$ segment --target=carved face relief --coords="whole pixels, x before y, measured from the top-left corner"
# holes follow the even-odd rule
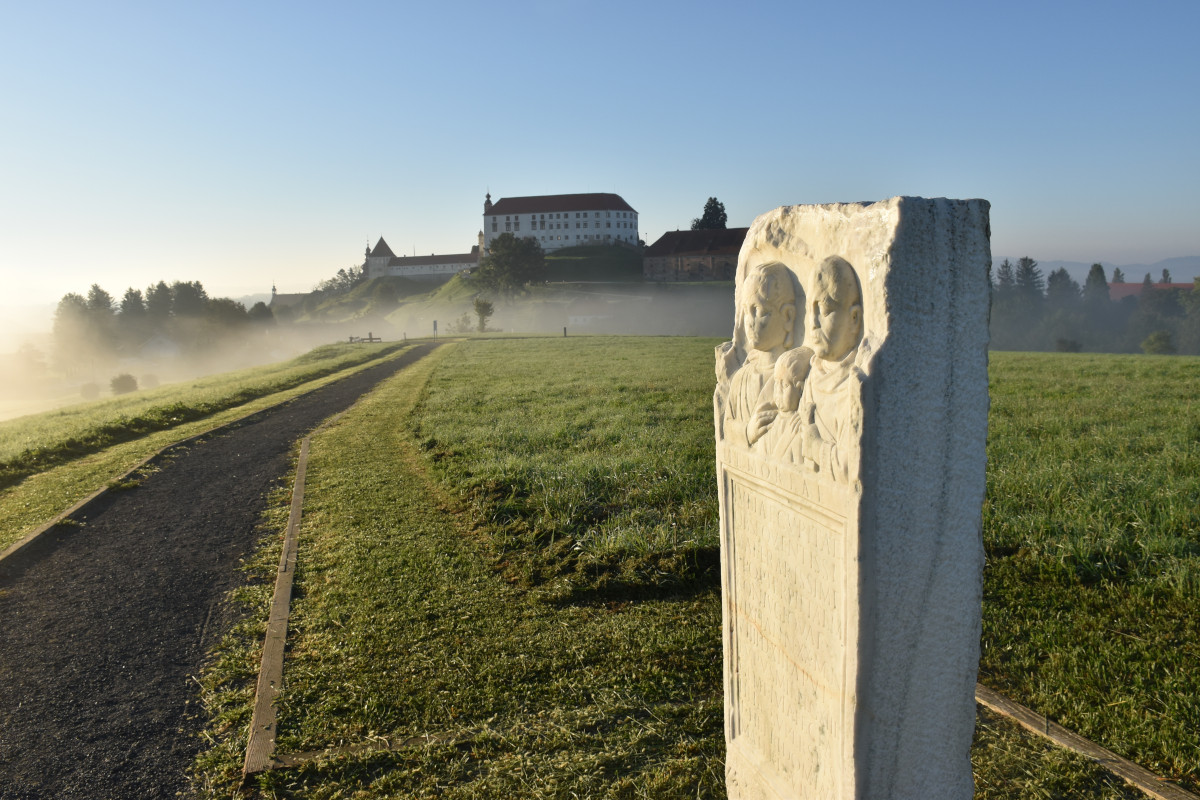
[[[790,274],[782,264],[775,263],[760,267],[747,279],[746,296],[742,310],[742,323],[748,349],[766,351],[773,351],[790,345],[796,315],[795,292],[791,282]]]
[[[828,361],[840,361],[858,345],[862,335],[862,307],[861,290],[852,267],[840,257],[832,256],[822,263],[817,273],[815,285],[811,294],[811,308],[808,316],[809,334],[808,343],[818,358]]]
[[[782,412],[793,412],[797,410],[802,392],[802,385],[798,385],[790,382],[777,382],[775,388],[774,401],[778,409]]]
[[[814,353],[808,348],[802,347],[784,352],[776,362],[774,377],[774,403],[779,412],[793,412],[797,411],[803,392],[804,383],[809,373],[811,357]]]
[[[744,325],[747,343],[750,349],[769,351],[783,346],[794,321],[794,304],[787,304],[781,309],[777,308],[766,298],[757,293],[748,302],[744,314]]]

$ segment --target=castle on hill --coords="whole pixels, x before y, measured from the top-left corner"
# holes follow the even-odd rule
[[[397,256],[381,236],[374,248],[367,247],[362,268],[367,278],[390,276],[406,277],[420,280],[443,281],[458,273],[474,268],[495,238],[504,233],[537,239],[545,252],[582,245],[621,245],[635,247],[639,242],[637,212],[619,195],[608,193],[571,194],[502,198],[493,203],[489,192],[485,197],[481,231],[477,235],[477,242],[468,253],[421,256]]]

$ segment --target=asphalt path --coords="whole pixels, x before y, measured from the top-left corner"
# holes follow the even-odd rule
[[[179,448],[136,488],[108,493],[75,515],[81,524],[60,525],[0,564],[0,799],[9,800],[40,798],[98,800],[187,796],[187,771],[201,746],[197,679],[206,653],[233,620],[223,600],[228,590],[244,582],[238,563],[251,552],[268,493],[290,472],[292,445],[324,420],[345,409],[381,381],[429,352],[434,345],[418,345],[403,354]]]

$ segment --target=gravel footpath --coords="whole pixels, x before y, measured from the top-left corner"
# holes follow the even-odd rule
[[[343,410],[385,378],[428,353],[434,345],[419,345],[401,355],[179,449],[135,489],[108,493],[76,515],[85,525],[56,527],[20,553],[0,563],[0,798],[120,799],[186,796],[186,772],[199,748],[198,675],[207,649],[217,640],[230,620],[222,596],[243,579],[236,568],[256,543],[255,528],[266,505],[266,494],[289,469],[291,446],[327,417]]]

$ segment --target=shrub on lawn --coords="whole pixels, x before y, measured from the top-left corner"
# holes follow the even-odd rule
[[[132,374],[124,373],[111,378],[110,387],[114,395],[119,395],[133,392],[137,390],[138,386],[137,380]]]

